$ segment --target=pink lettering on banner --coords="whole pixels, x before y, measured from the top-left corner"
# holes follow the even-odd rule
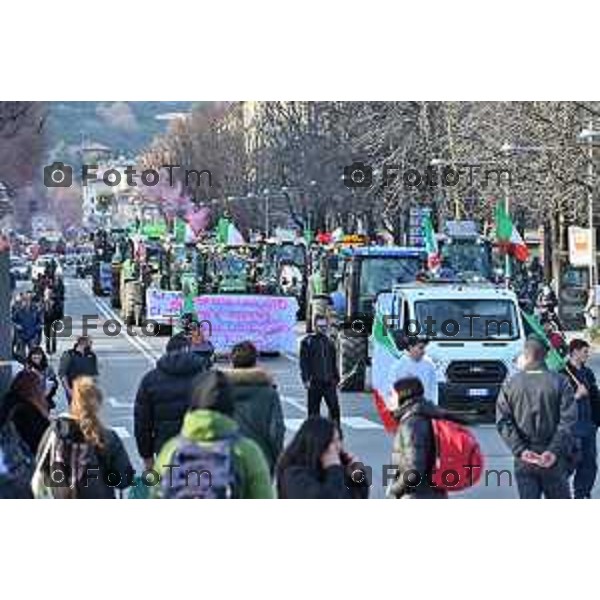
[[[193,302],[198,317],[210,321],[212,332],[211,340],[218,351],[228,352],[233,344],[249,339],[262,351],[294,351],[296,342],[294,331],[298,306],[295,298],[266,296],[216,295],[196,297]]]

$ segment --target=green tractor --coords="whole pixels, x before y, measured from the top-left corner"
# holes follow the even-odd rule
[[[131,261],[134,255],[133,244],[132,240],[124,233],[120,233],[115,236],[114,247],[111,264],[112,279],[111,296],[111,304],[112,308],[121,309],[121,284],[122,278],[121,274],[126,261]]]
[[[298,317],[302,318],[306,312],[306,301],[308,278],[308,252],[305,244],[301,242],[284,241],[275,243],[269,242],[264,246],[262,261],[263,267],[262,279],[269,293],[286,296],[292,296],[297,299],[299,308]]]
[[[168,264],[168,290],[182,291],[184,296],[184,312],[191,312],[193,309],[193,299],[199,295],[204,289],[204,285],[206,280],[206,272],[207,264],[206,253],[201,251],[195,244],[187,244],[178,243],[170,245],[167,256]]]
[[[395,284],[415,281],[424,266],[425,254],[422,248],[386,247],[370,247],[344,248],[339,255],[341,263],[334,275],[337,289],[332,293],[313,296],[311,302],[311,316],[333,312],[335,337],[341,382],[339,387],[344,391],[361,391],[365,390],[366,372],[369,362],[368,339],[371,333],[373,323],[375,302],[378,294],[385,291],[390,291]],[[325,304],[329,305],[327,312],[322,311]]]
[[[125,261],[121,271],[121,283],[120,287],[121,297],[121,307],[123,319],[127,325],[136,325],[141,326],[145,323],[146,311],[146,291],[151,285],[164,289],[168,289],[168,263],[165,249],[159,241],[149,240],[143,243],[142,258],[132,258]]]
[[[94,236],[94,252],[92,270],[92,289],[95,296],[105,296],[112,294],[112,284],[111,261],[114,250],[114,246],[110,234],[105,230],[99,230]]]
[[[247,256],[242,255],[237,248],[229,248],[225,247],[222,251],[214,253],[211,258],[208,278],[210,282],[209,286],[211,289],[212,293],[223,294],[245,294],[253,292],[251,263]]]

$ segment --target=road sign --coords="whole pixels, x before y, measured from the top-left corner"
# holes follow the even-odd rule
[[[592,242],[591,231],[589,228],[584,228],[572,226],[568,228],[569,250],[569,260],[571,265],[576,266],[589,266],[592,252],[591,247]]]

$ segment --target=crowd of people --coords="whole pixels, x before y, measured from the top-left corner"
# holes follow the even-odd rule
[[[64,315],[65,289],[62,274],[56,262],[50,261],[47,266],[45,272],[36,278],[33,283],[33,292],[17,293],[11,307],[11,318],[14,332],[13,347],[13,356],[19,361],[23,361],[32,348],[40,345],[43,336],[47,354],[53,354],[57,351],[56,324],[62,320]]]
[[[126,492],[133,498],[368,498],[372,482],[369,471],[347,446],[341,428],[336,347],[331,339],[327,317],[316,314],[313,333],[306,336],[300,346],[300,375],[307,394],[307,417],[286,447],[282,402],[274,380],[260,362],[256,347],[247,340],[232,347],[227,368],[216,368],[213,345],[205,338],[200,324],[188,314],[183,321],[183,330],[169,339],[164,354],[138,384],[134,405],[134,439],[145,473],[134,474],[132,461],[118,435],[101,421],[103,394],[98,383],[99,366],[91,338],[82,335],[61,357],[57,374],[52,368],[43,347],[32,342],[23,360],[23,369],[16,375],[0,405],[0,496],[26,498],[117,498]],[[532,335],[526,341],[518,372],[503,383],[496,405],[496,429],[514,457],[514,474],[520,498],[590,498],[597,474],[596,435],[600,420],[600,394],[593,371],[587,365],[591,345],[581,338],[572,339],[566,348],[568,360],[562,373],[546,369],[547,343]],[[434,473],[443,465],[455,437],[456,447],[469,448],[469,457],[481,455],[480,447],[463,418],[439,407],[434,367],[427,355],[427,340],[410,336],[402,341],[402,354],[394,369],[394,385],[386,409],[393,425],[392,470],[386,492],[388,497],[446,499],[453,486],[440,484]],[[56,395],[62,384],[69,411],[54,417]],[[329,416],[320,416],[323,399]],[[464,478],[458,489],[469,487]],[[25,295],[25,308],[32,299]]]

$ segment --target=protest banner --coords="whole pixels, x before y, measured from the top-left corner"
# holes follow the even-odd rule
[[[184,297],[182,291],[169,291],[156,288],[149,288],[146,292],[146,318],[160,323],[171,323],[172,319],[179,318],[182,312],[184,301]]]
[[[194,308],[199,321],[209,321],[211,332],[211,341],[218,353],[228,353],[234,344],[247,340],[255,344],[260,352],[296,352],[296,342],[295,329],[298,304],[295,297],[246,295],[230,294],[232,295],[205,295],[194,298]]]

